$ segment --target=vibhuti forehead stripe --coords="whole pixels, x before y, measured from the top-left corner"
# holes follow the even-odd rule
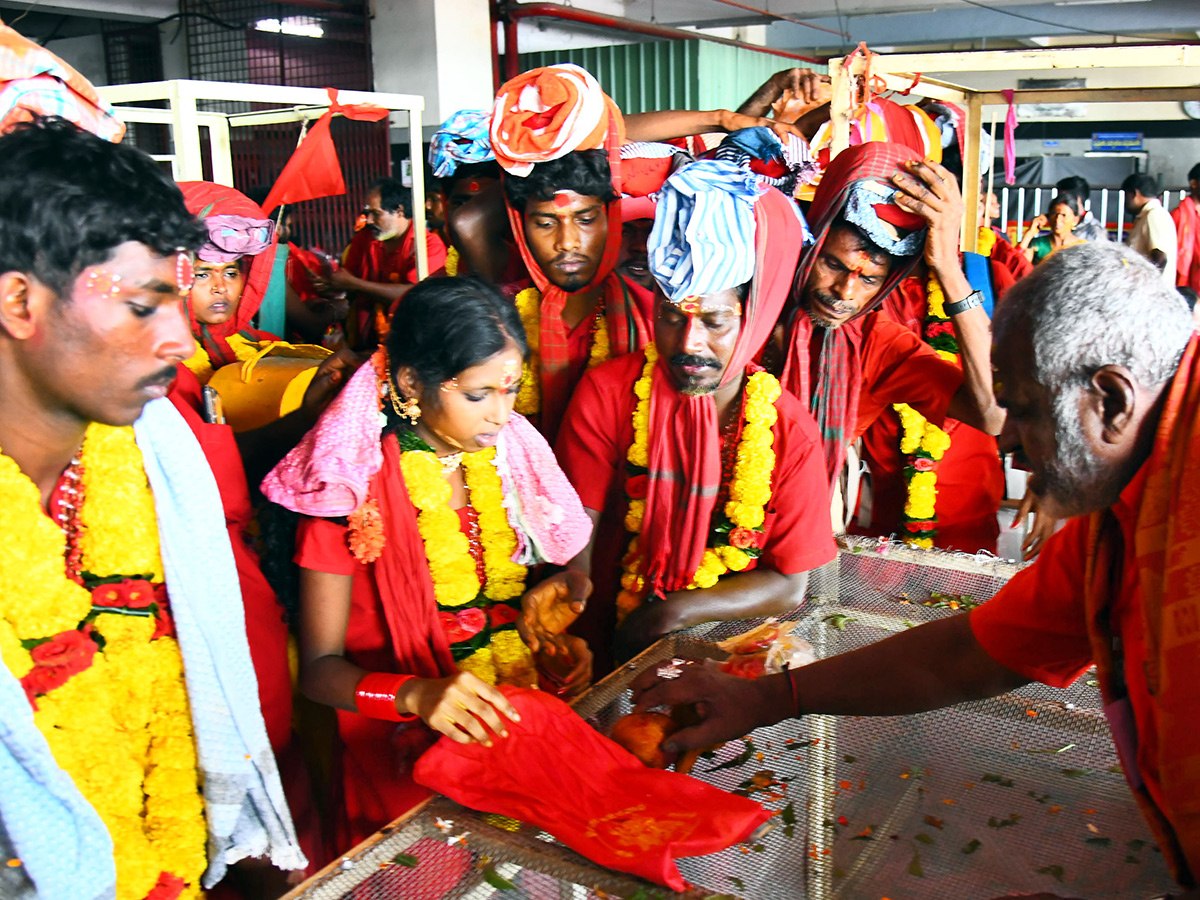
[[[689,295],[677,300],[663,297],[666,302],[685,315],[689,316],[720,312],[732,312],[738,316],[742,315],[742,306],[740,300],[735,301],[733,306],[718,304],[706,304],[703,295]]]
[[[520,379],[521,369],[521,364],[514,360],[505,360],[501,382],[501,390],[507,391],[510,387]]]

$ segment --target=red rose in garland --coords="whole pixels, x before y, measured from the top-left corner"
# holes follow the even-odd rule
[[[648,488],[648,475],[644,474],[640,474],[631,477],[627,480],[625,488],[628,496],[632,499],[638,500],[647,498]]]
[[[37,668],[50,667],[66,670],[64,679],[91,667],[97,644],[89,637],[76,629],[55,634],[51,639],[33,648],[30,655]]]
[[[736,527],[729,533],[729,545],[737,549],[743,550],[757,547],[760,537],[760,533],[748,528],[740,527]]]

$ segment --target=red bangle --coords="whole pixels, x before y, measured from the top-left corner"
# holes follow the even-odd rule
[[[385,673],[369,673],[358,682],[355,692],[355,704],[359,713],[370,718],[391,721],[410,721],[418,717],[411,714],[401,714],[396,707],[396,697],[400,687],[416,676]]]

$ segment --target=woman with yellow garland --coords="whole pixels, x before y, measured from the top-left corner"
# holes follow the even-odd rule
[[[516,310],[493,288],[474,278],[438,278],[416,285],[397,310],[386,349],[358,373],[311,433],[269,476],[262,487],[269,498],[305,515],[298,532],[296,561],[301,567],[301,688],[312,700],[337,708],[342,749],[339,848],[349,847],[409,808],[427,793],[410,779],[412,763],[440,732],[460,742],[490,742],[487,727],[500,736],[514,709],[493,684],[541,685],[574,696],[590,681],[591,657],[585,642],[565,634],[542,642],[536,659],[517,630],[523,607],[587,598],[587,579],[554,576],[527,591],[530,570],[543,562],[565,563],[588,541],[591,524],[541,436],[512,409],[528,345]]]
[[[564,468],[597,526],[595,542],[570,565],[596,579],[598,601],[590,604],[578,626],[604,665],[634,652],[665,633],[702,622],[787,613],[803,602],[807,571],[832,559],[836,551],[831,535],[820,439],[811,416],[769,375],[751,362],[771,332],[786,298],[803,239],[802,220],[792,201],[750,172],[726,161],[700,161],[684,166],[668,179],[659,200],[649,246],[649,263],[661,290],[656,306],[655,341],[643,352],[615,360],[587,374],[576,391],[556,449]],[[710,248],[723,241],[727,252],[719,258]]]

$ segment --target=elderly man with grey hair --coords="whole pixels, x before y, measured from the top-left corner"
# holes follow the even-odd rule
[[[705,719],[671,737],[666,750],[706,746],[787,718],[806,714],[887,715],[913,713],[1010,691],[1032,680],[1064,688],[1095,663],[1113,734],[1128,781],[1176,878],[1189,891],[1175,900],[1200,898],[1195,875],[1200,872],[1200,352],[1187,306],[1146,260],[1114,244],[1085,244],[1062,250],[1010,290],[994,321],[993,363],[997,401],[1008,411],[1001,444],[1024,452],[1034,473],[1035,487],[1051,514],[1072,520],[1047,543],[1038,561],[1017,574],[993,599],[966,614],[941,619],[878,643],[783,674],[749,681],[693,665],[668,682],[651,670],[635,685],[639,708],[698,701]]]

